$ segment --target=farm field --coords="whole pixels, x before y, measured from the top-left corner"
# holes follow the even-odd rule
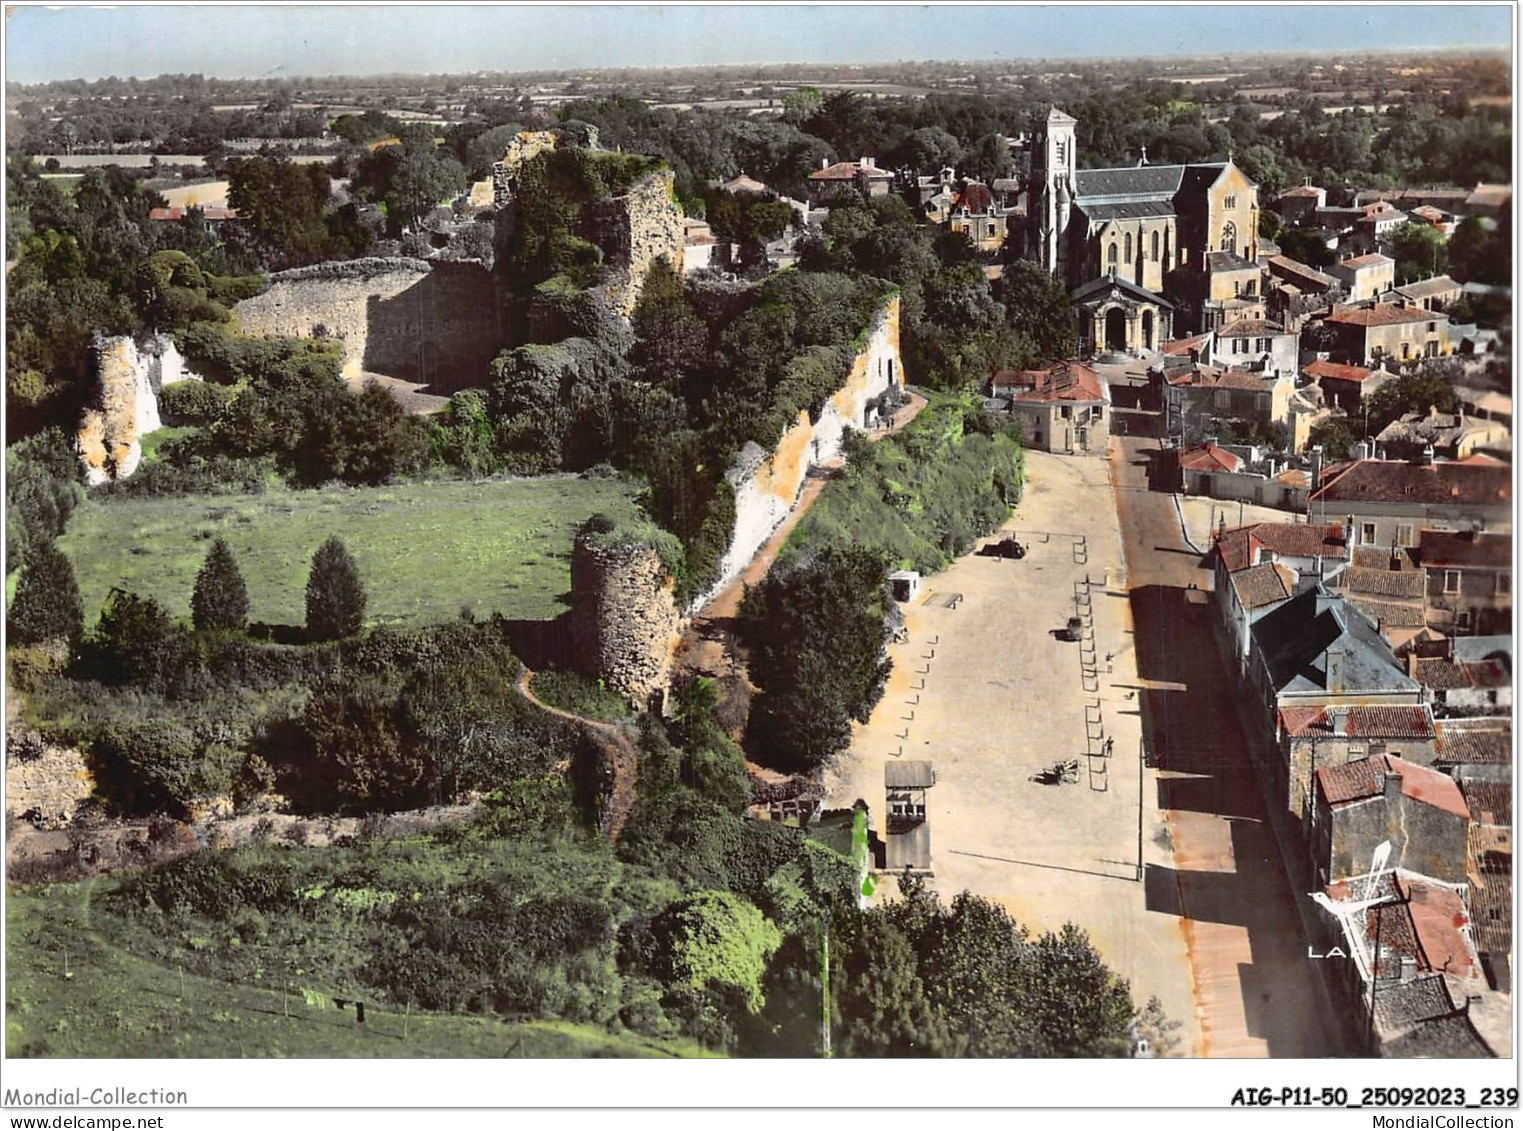
[[[113,1058],[128,1055],[151,1058],[190,1057],[659,1057],[707,1055],[692,1042],[659,1040],[558,1021],[509,1022],[490,1018],[414,1012],[405,1017],[387,1007],[368,1007],[365,1025],[356,1024],[353,1010],[339,1010],[335,1005],[309,1006],[299,988],[283,995],[279,990],[200,977],[139,957],[114,944],[92,923],[91,899],[115,881],[103,879],[8,894],[6,926],[8,968],[6,1054],[11,1057]]]
[[[312,555],[329,534],[339,535],[355,558],[369,593],[369,623],[412,626],[452,619],[467,605],[478,618],[498,612],[511,619],[548,619],[563,610],[570,587],[569,560],[575,530],[588,516],[601,511],[616,519],[635,517],[637,486],[626,481],[561,475],[533,479],[425,483],[373,488],[273,489],[263,494],[187,498],[91,499],[77,509],[59,546],[74,563],[88,623],[92,623],[113,586],[158,599],[173,616],[188,617],[194,581],[213,538],[221,535],[233,550],[248,586],[251,622],[298,625],[304,622],[305,585]]]

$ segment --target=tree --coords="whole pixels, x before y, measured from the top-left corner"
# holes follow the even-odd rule
[[[116,588],[108,596],[87,648],[87,666],[104,682],[152,685],[172,670],[176,661],[175,648],[179,634],[167,611],[154,599]]]
[[[240,632],[246,627],[249,609],[246,585],[231,551],[225,540],[219,537],[214,542],[196,579],[192,596],[192,621],[197,631],[227,631]]]
[[[1395,273],[1398,284],[1421,280],[1442,274],[1447,270],[1448,258],[1444,236],[1430,224],[1407,221],[1397,226],[1390,234],[1391,253],[1396,262]]]
[[[50,542],[32,548],[18,578],[16,591],[9,610],[8,624],[10,640],[17,644],[28,645],[61,638],[73,643],[83,631],[83,606],[70,560]]]
[[[313,558],[306,591],[306,625],[309,638],[316,641],[335,640],[356,635],[363,626],[367,597],[354,560],[338,537],[333,535],[318,549]]]
[[[409,227],[465,188],[465,172],[460,163],[440,147],[431,130],[418,126],[401,129],[396,144],[383,145],[359,158],[352,181],[356,192],[366,199],[377,201],[385,206],[389,226],[394,233]]]
[[[1299,262],[1317,268],[1328,266],[1334,261],[1334,254],[1320,234],[1312,229],[1286,229],[1280,235],[1277,241],[1284,255]]]
[[[680,274],[664,256],[653,262],[646,274],[645,284],[632,315],[635,342],[629,356],[635,379],[672,391],[681,389],[688,374],[696,371],[708,358],[708,329],[694,309]]]
[[[1069,357],[1074,351],[1074,321],[1066,290],[1037,264],[1025,260],[1007,266],[1001,281],[1000,298],[1008,311],[1010,320],[1015,329],[1030,342],[1039,358],[1050,359]]]
[[[769,762],[788,768],[811,769],[824,763],[848,745],[851,719],[865,722],[880,696],[891,664],[884,653],[885,571],[882,560],[873,552],[859,547],[828,547],[807,558],[773,569],[759,586],[748,590],[741,608],[742,630],[753,655],[753,676],[760,687],[751,722],[758,748]]]
[[[652,924],[659,949],[658,966],[668,984],[695,991],[728,990],[738,993],[750,1013],[756,1013],[766,1004],[761,984],[768,960],[782,942],[781,931],[752,904],[728,891],[700,891],[669,906]]]

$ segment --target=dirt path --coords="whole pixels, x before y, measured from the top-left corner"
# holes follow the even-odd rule
[[[609,804],[603,819],[603,830],[611,842],[617,842],[635,801],[638,772],[638,751],[630,737],[620,725],[578,715],[546,703],[532,692],[530,682],[534,673],[526,666],[522,666],[516,687],[528,702],[549,714],[585,727],[608,755],[613,774],[613,784]]]

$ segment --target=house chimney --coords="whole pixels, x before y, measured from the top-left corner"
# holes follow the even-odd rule
[[[820,168],[823,170],[828,168],[830,164],[830,161],[828,157],[822,157],[820,161]]]
[[[1380,779],[1384,798],[1388,809],[1388,813],[1394,811],[1391,807],[1399,804],[1402,790],[1402,775],[1387,760],[1384,774],[1376,774]]]
[[[1326,650],[1325,657],[1326,690],[1333,693],[1342,693],[1345,689],[1345,679],[1344,668],[1345,658],[1343,646],[1339,643],[1335,643]]]
[[[1402,956],[1400,960],[1400,980],[1402,984],[1410,983],[1416,977],[1416,961],[1415,957],[1409,956]]]
[[[1434,462],[1434,446],[1430,443],[1424,446],[1421,457],[1420,462],[1422,466],[1431,466]]]

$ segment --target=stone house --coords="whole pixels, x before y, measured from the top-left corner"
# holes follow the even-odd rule
[[[1460,633],[1486,635],[1509,632],[1511,622],[1511,537],[1505,532],[1424,530],[1419,533],[1418,555],[1427,575],[1425,609],[1428,626],[1448,634]]]
[[[1425,530],[1511,530],[1511,467],[1491,461],[1473,460],[1426,464],[1387,460],[1358,460],[1326,469],[1308,501],[1309,513],[1316,521],[1342,520],[1353,527],[1356,546],[1418,546],[1418,532]]]
[[[1225,365],[1266,373],[1295,375],[1299,362],[1299,334],[1285,329],[1277,323],[1266,319],[1240,319],[1221,326],[1215,330],[1215,354]]]
[[[1288,423],[1291,397],[1294,392],[1294,368],[1282,373],[1256,372],[1244,369],[1206,365],[1183,358],[1167,357],[1148,371],[1151,396],[1164,413],[1165,435],[1176,436],[1187,446],[1218,434],[1233,421],[1263,427]]]
[[[1309,834],[1315,887],[1321,888],[1332,882],[1367,872],[1374,849],[1383,842],[1391,843],[1390,866],[1410,869],[1454,884],[1466,883],[1470,812],[1458,784],[1443,772],[1388,754],[1378,754],[1352,761],[1321,766],[1316,770],[1314,803]]]
[[[1471,815],[1467,874],[1469,906],[1477,949],[1491,989],[1510,994],[1512,900],[1511,783],[1461,779],[1460,786]]]
[[[1370,307],[1336,307],[1323,320],[1333,330],[1337,343],[1334,352],[1346,360],[1374,365],[1389,360],[1402,363],[1425,358],[1448,357],[1457,351],[1458,344],[1451,336],[1449,318],[1442,313],[1410,309],[1389,303],[1378,303]]]
[[[1263,770],[1277,797],[1297,820],[1307,820],[1314,760],[1320,747],[1333,742],[1340,761],[1370,753],[1369,743],[1385,743],[1384,751],[1431,763],[1433,736],[1431,716],[1419,686],[1369,620],[1319,581],[1251,624],[1246,697],[1260,704],[1262,725],[1278,755]],[[1323,710],[1340,709],[1326,735],[1315,728]],[[1352,707],[1374,709],[1349,715]]]
[[[975,250],[985,254],[997,253],[1005,244],[1008,233],[1008,211],[997,204],[995,197],[989,186],[977,181],[967,180],[950,200],[945,220],[949,231],[967,236]]]
[[[1390,646],[1400,655],[1407,645],[1426,633],[1423,600],[1425,578],[1413,548],[1366,546],[1354,546],[1348,569],[1339,574],[1335,582],[1341,594],[1373,623]]]
[[[1436,713],[1446,717],[1492,714],[1499,710],[1510,710],[1512,703],[1512,683],[1510,666],[1495,658],[1463,659],[1452,654],[1452,640],[1441,642],[1449,648],[1441,655],[1419,654],[1415,649],[1406,656],[1410,672],[1423,686],[1425,695]]]
[[[1323,391],[1325,400],[1341,409],[1350,416],[1355,416],[1362,412],[1362,402],[1387,382],[1395,379],[1396,375],[1383,368],[1373,369],[1358,365],[1336,363],[1319,357],[1301,368],[1302,375],[1318,384]]]
[[[1405,414],[1382,429],[1375,438],[1388,458],[1409,459],[1425,455],[1448,460],[1463,460],[1483,449],[1505,443],[1510,437],[1510,428],[1504,423],[1469,417],[1462,413],[1441,413],[1431,405],[1427,413],[1415,412]]]
[[[1405,869],[1390,869],[1334,881],[1313,897],[1325,913],[1314,930],[1321,951],[1336,946],[1349,960],[1319,962],[1336,1014],[1343,1019],[1350,1047],[1383,1057],[1487,1058],[1498,1054],[1481,1030],[1505,1044],[1511,1037],[1500,1025],[1501,1002],[1485,1003],[1488,988],[1474,940],[1464,884],[1452,884]]]
[[[988,395],[1004,401],[1008,412],[1020,420],[1025,443],[1040,450],[1069,454],[1105,453],[1109,437],[1110,399],[1105,384],[1094,370],[1078,361],[1060,361],[1038,369],[1019,371],[1000,371],[992,374],[987,387]]]
[[[1394,288],[1384,299],[1405,307],[1430,311],[1440,311],[1460,298],[1462,293],[1461,285],[1446,274]]]
[[[888,195],[894,179],[892,172],[878,168],[874,157],[863,157],[858,162],[832,162],[822,158],[821,168],[809,174],[807,188],[811,203],[820,203],[841,189],[854,189],[865,197],[879,197]]]
[[[1213,601],[1225,649],[1234,659],[1238,679],[1246,677],[1253,624],[1295,594],[1303,579],[1331,581],[1348,568],[1348,552],[1345,529],[1335,524],[1319,525],[1288,523],[1260,523],[1222,529],[1214,533],[1211,557],[1213,572]]]
[[[1326,206],[1326,190],[1307,183],[1285,191],[1277,199],[1275,206],[1285,226],[1298,226],[1314,218],[1316,211]]]
[[[1436,738],[1435,767],[1452,776],[1463,785],[1473,781],[1482,781],[1511,784],[1512,777],[1513,746],[1511,714],[1443,719],[1435,722]]]
[[[1344,284],[1350,302],[1359,302],[1373,299],[1393,288],[1395,277],[1395,260],[1378,252],[1366,255],[1348,258],[1330,265],[1326,272]]]

